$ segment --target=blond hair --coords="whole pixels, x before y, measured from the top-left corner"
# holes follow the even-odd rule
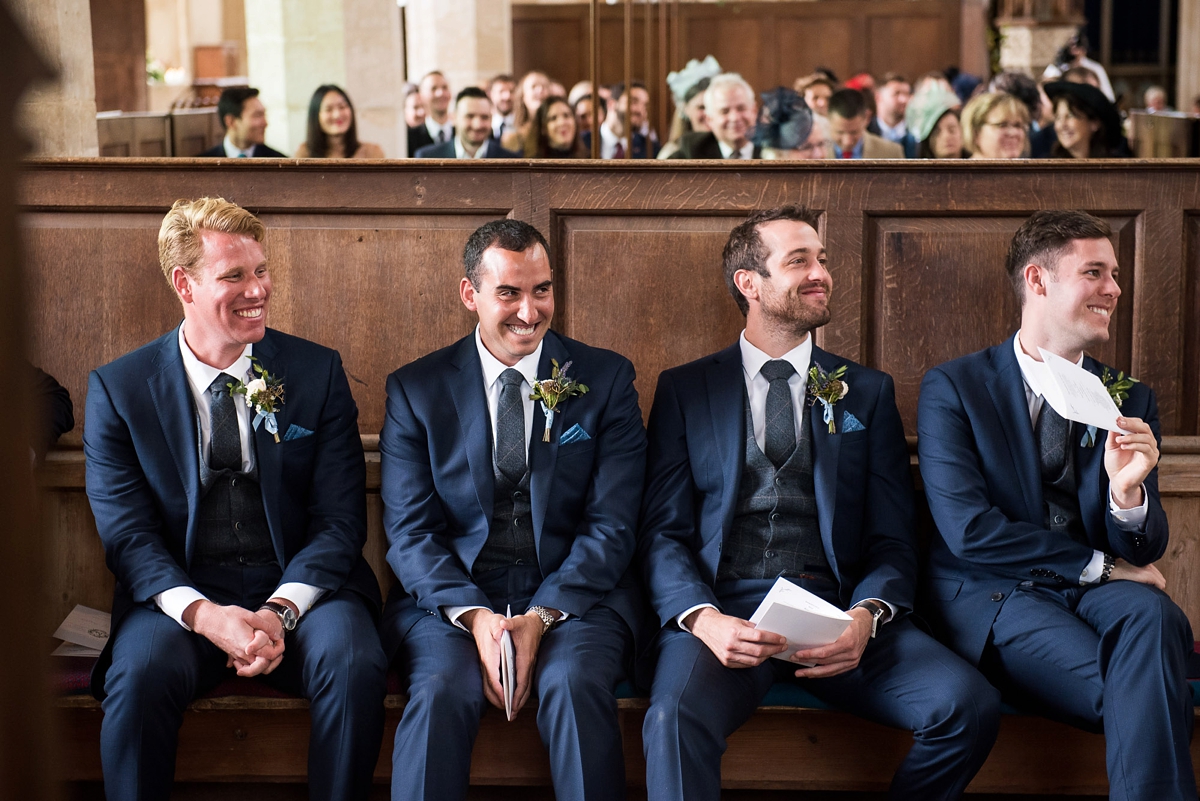
[[[973,155],[976,151],[975,141],[987,118],[997,107],[1005,112],[1007,116],[1019,118],[1027,129],[1030,123],[1030,115],[1028,107],[1014,96],[1003,92],[989,92],[978,95],[970,100],[962,111],[961,120],[963,131],[963,145]]]
[[[198,265],[203,254],[201,231],[206,230],[251,237],[260,244],[264,242],[266,231],[261,221],[250,212],[222,198],[203,197],[195,200],[180,199],[175,202],[161,224],[158,239],[159,260],[164,274],[171,286],[174,268],[179,267],[191,278],[198,279]]]

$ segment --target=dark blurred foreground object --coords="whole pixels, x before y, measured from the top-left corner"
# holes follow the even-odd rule
[[[34,399],[34,424],[30,432],[30,446],[35,453],[37,464],[42,462],[48,449],[53,446],[61,435],[71,430],[74,426],[73,404],[69,392],[54,377],[30,363],[25,362],[30,397]]]

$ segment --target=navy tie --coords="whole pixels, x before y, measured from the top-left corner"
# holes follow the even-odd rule
[[[771,360],[762,366],[760,373],[770,382],[766,400],[765,413],[765,454],[778,470],[787,461],[796,446],[795,414],[788,380],[796,372],[794,366],[786,360]]]
[[[211,396],[210,419],[211,423],[210,464],[213,471],[241,469],[242,459],[239,429],[234,399],[229,390],[228,385],[237,383],[236,378],[222,372],[208,387]]]
[[[496,464],[501,473],[515,484],[520,482],[526,471],[525,418],[521,387],[525,377],[514,368],[508,368],[500,376],[501,388],[497,407],[496,426]]]

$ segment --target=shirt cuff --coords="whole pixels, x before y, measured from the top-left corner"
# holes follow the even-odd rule
[[[1101,551],[1097,550],[1093,552],[1093,556],[1084,569],[1080,578],[1080,585],[1086,585],[1095,583],[1100,580],[1103,570],[1105,558],[1105,553]]]
[[[715,605],[708,603],[704,603],[691,607],[676,617],[676,621],[679,628],[690,633],[692,632],[684,623],[685,619],[695,611],[705,608],[711,608],[716,609]]]
[[[156,594],[152,599],[162,612],[174,620],[187,631],[193,630],[183,622],[182,616],[188,607],[197,600],[208,600],[207,597],[193,587],[187,586],[178,586]]]
[[[880,623],[887,623],[895,617],[896,613],[896,607],[891,603],[879,598],[868,598],[853,605],[851,608],[859,607],[864,601],[872,601],[882,605],[888,610],[888,614],[881,619]]]
[[[486,607],[474,605],[466,606],[448,606],[442,607],[443,615],[455,626],[465,631],[469,631],[466,626],[459,622],[460,617],[467,612],[476,609],[486,609]]]
[[[1143,501],[1140,506],[1129,509],[1121,509],[1114,501],[1110,488],[1109,503],[1109,510],[1118,528],[1125,531],[1139,530],[1143,527],[1148,513],[1148,496],[1143,483],[1141,487]]]
[[[270,597],[275,598],[281,598],[291,602],[297,609],[297,618],[303,616],[326,592],[325,590],[311,585],[297,582],[290,582],[280,585]]]

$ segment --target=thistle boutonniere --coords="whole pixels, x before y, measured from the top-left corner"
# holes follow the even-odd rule
[[[542,442],[549,442],[554,416],[560,403],[567,398],[587,393],[590,388],[567,376],[567,371],[573,362],[568,361],[560,368],[557,360],[551,359],[552,371],[551,378],[535,381],[530,399],[540,401],[546,422]]]
[[[1139,381],[1131,376],[1126,376],[1123,372],[1119,372],[1114,376],[1108,367],[1104,367],[1100,378],[1102,383],[1118,409],[1120,410],[1124,401],[1128,398],[1128,390]],[[1097,426],[1089,425],[1086,429],[1081,443],[1081,447],[1092,447],[1096,444]]]
[[[278,431],[278,425],[275,414],[284,403],[284,386],[280,379],[268,373],[258,360],[252,356],[251,361],[252,372],[257,376],[247,383],[239,382],[227,384],[231,395],[242,395],[248,407],[257,413],[252,424],[255,431],[265,421],[266,430],[273,435],[276,443],[280,442]]]
[[[811,396],[810,405],[820,402],[824,406],[823,419],[827,425],[829,434],[837,433],[833,411],[833,404],[845,397],[850,389],[846,381],[841,380],[846,371],[847,367],[843,365],[827,373],[820,365],[814,364],[809,370],[807,392]]]

